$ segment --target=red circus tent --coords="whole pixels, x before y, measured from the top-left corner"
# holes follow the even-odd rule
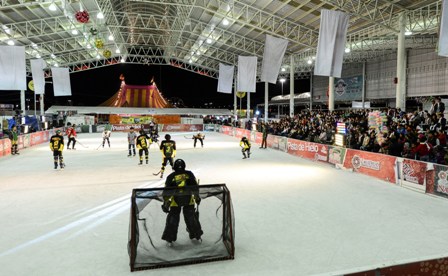
[[[99,106],[120,107],[139,107],[162,108],[168,108],[172,106],[164,99],[153,80],[151,80],[151,85],[130,85],[126,84],[123,75],[120,76],[121,81],[120,90],[110,98],[101,104]]]

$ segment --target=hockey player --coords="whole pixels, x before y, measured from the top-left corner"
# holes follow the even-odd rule
[[[164,172],[166,164],[169,162],[172,168],[173,166],[173,158],[175,158],[176,154],[176,145],[175,141],[171,140],[171,136],[168,134],[165,135],[165,140],[161,141],[160,149],[162,153],[163,158],[162,165],[160,172],[161,174],[160,178],[164,178],[163,177]]]
[[[75,129],[76,125],[74,123],[71,127],[70,125],[66,131],[66,132],[68,139],[67,149],[70,150],[70,143],[73,142],[72,149],[75,150],[75,147],[77,134]]]
[[[203,140],[205,139],[205,135],[201,133],[197,133],[196,135],[193,135],[192,139],[194,139],[194,147],[196,147],[197,140],[199,140],[201,144],[201,147],[203,147]]]
[[[54,169],[57,169],[58,165],[58,160],[61,169],[64,169],[65,165],[63,159],[62,153],[64,146],[64,139],[61,130],[57,130],[55,135],[53,135],[50,139],[50,148],[53,153],[54,163]]]
[[[131,157],[131,148],[133,151],[133,156],[137,155],[136,154],[135,145],[135,141],[137,137],[137,135],[134,131],[134,128],[132,127],[131,126],[130,131],[128,134],[128,148],[129,152],[128,157]]]
[[[243,159],[250,158],[250,154],[251,144],[249,140],[245,137],[242,137],[241,141],[240,142],[240,146],[242,149]],[[246,157],[246,153],[247,151],[247,155]]]
[[[185,162],[181,159],[177,159],[174,163],[174,171],[167,178],[165,184],[165,188],[176,187],[179,189],[167,189],[162,194],[164,202],[161,209],[166,213],[168,213],[162,239],[168,242],[168,246],[172,246],[172,242],[176,241],[181,212],[182,208],[185,222],[190,239],[195,239],[201,242],[201,237],[203,233],[197,213],[195,211],[195,202],[198,206],[201,201],[198,189],[198,183],[193,173],[190,171],[185,170],[186,166]],[[191,190],[187,188],[186,190],[185,187],[191,187]]]
[[[146,164],[148,164],[149,157],[148,154],[148,146],[151,142],[151,140],[146,134],[144,131],[145,130],[140,130],[140,135],[137,137],[136,141],[137,147],[139,150],[139,164],[137,165],[142,165],[143,157],[143,153],[144,151],[145,155]],[[149,139],[149,144],[148,142]]]
[[[111,131],[107,129],[105,129],[102,134],[103,141],[102,145],[103,149],[106,141],[107,141],[109,147],[110,149],[110,140],[109,140],[111,133]]]
[[[18,134],[17,127],[15,126],[13,126],[11,131],[9,135],[9,139],[11,140],[11,154],[14,155],[19,155],[18,150]]]

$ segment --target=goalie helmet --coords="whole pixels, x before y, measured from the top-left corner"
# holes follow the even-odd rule
[[[171,138],[172,137],[168,134],[166,134],[165,137],[166,140],[170,140]]]
[[[180,171],[184,171],[186,166],[185,161],[181,159],[177,159],[174,163],[173,168],[176,172]]]

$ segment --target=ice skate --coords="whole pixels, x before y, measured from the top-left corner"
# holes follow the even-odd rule
[[[57,169],[58,167],[58,165],[56,164],[54,164],[54,169]]]
[[[146,164],[148,164],[148,160],[146,160]]]
[[[133,155],[129,154],[128,153],[127,157],[131,157]]]
[[[139,166],[142,165],[142,162],[139,162],[138,164]]]
[[[65,163],[61,163],[60,165],[60,169],[63,170],[65,167]]]
[[[173,247],[173,242],[168,242],[167,240],[166,245],[168,247]]]
[[[248,158],[250,158],[251,153],[249,151],[248,154]]]

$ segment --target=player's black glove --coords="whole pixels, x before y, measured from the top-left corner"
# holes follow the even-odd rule
[[[198,196],[196,196],[195,199],[197,205],[199,205],[201,201],[201,198]]]
[[[168,213],[170,208],[170,201],[164,201],[164,202],[161,207],[162,207],[163,212]]]

